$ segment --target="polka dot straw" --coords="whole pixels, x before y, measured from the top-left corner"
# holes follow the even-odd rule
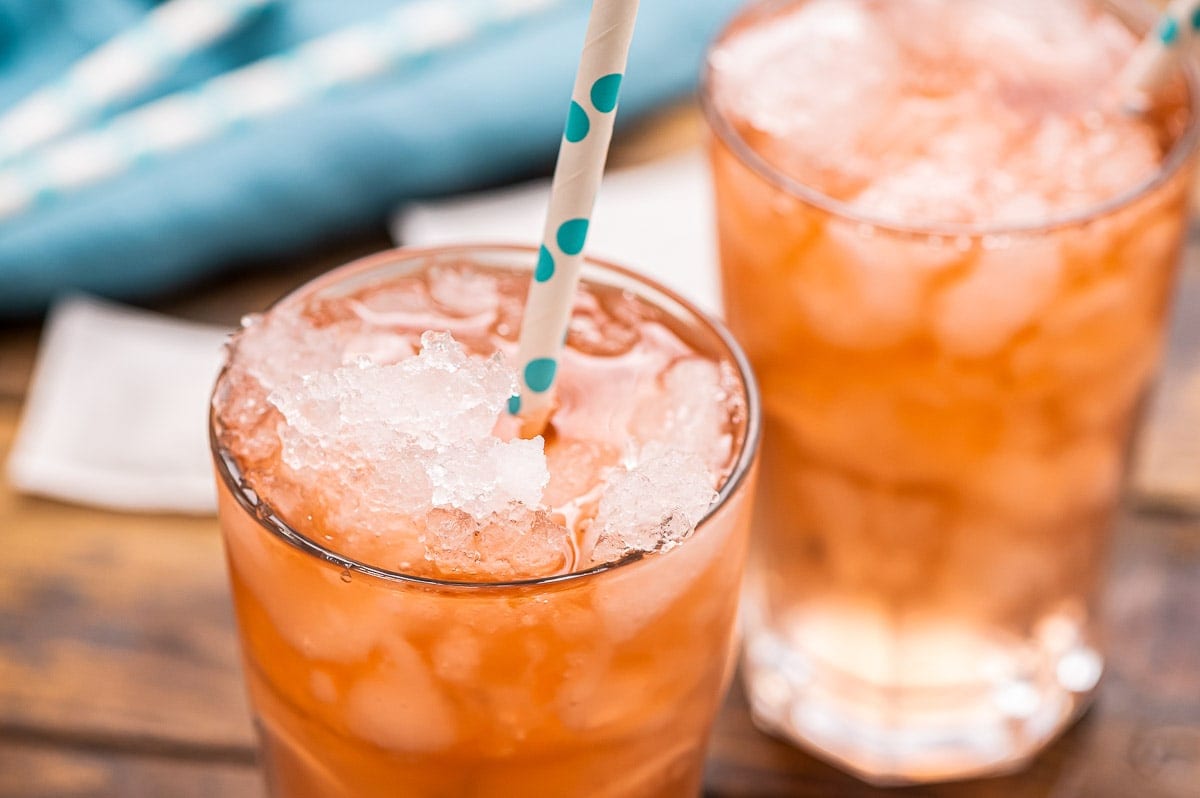
[[[525,434],[541,433],[553,409],[555,376],[568,327],[592,210],[602,177],[614,125],[619,94],[638,7],[638,0],[594,0],[553,181],[544,235],[525,308],[520,337],[519,361],[520,394],[510,399],[509,412],[523,416]]]
[[[1169,76],[1178,59],[1200,27],[1200,0],[1174,0],[1134,52],[1119,78],[1119,87],[1124,107],[1136,112],[1144,111],[1148,101]]]

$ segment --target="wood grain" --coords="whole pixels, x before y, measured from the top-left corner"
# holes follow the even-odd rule
[[[252,743],[238,673],[229,599],[215,520],[154,516],[123,516],[18,495],[0,484],[0,528],[3,534],[3,562],[0,566],[0,729],[30,729],[104,739],[119,739],[248,750]],[[0,455],[6,453],[16,424],[16,406],[8,401],[0,405]]]
[[[127,796],[159,796],[173,798],[263,798],[265,792],[261,777],[254,766],[202,761],[194,761],[108,751],[83,751],[0,740],[0,798],[123,798]]]

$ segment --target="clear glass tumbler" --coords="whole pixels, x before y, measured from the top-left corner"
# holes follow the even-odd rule
[[[697,350],[728,366],[745,398],[746,416],[734,446],[736,464],[707,516],[687,540],[668,551],[551,578],[501,583],[450,582],[393,572],[348,559],[281,517],[239,477],[238,452],[226,451],[212,427],[220,512],[251,705],[256,716],[270,793],[278,798],[429,796],[561,796],[673,798],[699,794],[708,735],[733,669],[735,620],[748,536],[760,413],[757,392],[742,352],[723,328],[677,295],[629,271],[594,261],[585,264],[583,282],[630,292],[676,321]],[[449,247],[384,253],[338,269],[282,300],[281,305],[340,295],[360,285],[414,272],[446,258],[494,269],[530,270],[537,259],[535,250],[515,247]]]
[[[770,162],[723,100],[738,87],[715,87],[711,60],[704,85],[727,320],[750,356],[764,393],[765,435],[748,582],[744,675],[756,722],[873,782],[887,784],[955,778],[1017,768],[1068,725],[1088,703],[1104,668],[1096,605],[1132,432],[1163,347],[1164,323],[1186,228],[1198,130],[1194,112],[1152,178],[1128,192],[1079,212],[1027,226],[956,227],[916,218],[871,218],[784,173]],[[751,4],[717,41],[762,24],[804,0]],[[1183,111],[1197,108],[1194,75],[1179,80]],[[1135,30],[1145,30],[1145,14],[1124,17]]]

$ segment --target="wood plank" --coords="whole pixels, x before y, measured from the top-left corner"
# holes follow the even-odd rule
[[[257,768],[253,766],[167,758],[124,753],[79,751],[4,740],[0,740],[0,798],[135,798],[139,796],[168,796],[178,798],[264,798],[265,788]]]
[[[109,739],[178,741],[201,747],[249,750],[253,742],[239,677],[228,589],[215,519],[119,515],[17,495],[0,483],[0,540],[5,554],[0,572],[0,729],[33,729]],[[0,403],[0,461],[7,451],[16,423],[15,406]]]

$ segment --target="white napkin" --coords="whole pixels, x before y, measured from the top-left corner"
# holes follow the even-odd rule
[[[149,512],[164,511],[205,514],[215,511],[215,492],[207,435],[208,399],[222,359],[227,330],[181,321],[88,298],[74,297],[58,303],[47,322],[18,434],[7,465],[11,485],[21,491],[104,508]]]
[[[602,184],[589,230],[587,253],[637,270],[663,283],[712,313],[720,309],[709,173],[701,151],[695,151],[640,167],[610,172]],[[435,202],[410,204],[401,209],[392,223],[393,238],[404,245],[430,245],[463,242],[512,243],[528,244],[540,240],[551,185],[544,179],[513,188]]]

